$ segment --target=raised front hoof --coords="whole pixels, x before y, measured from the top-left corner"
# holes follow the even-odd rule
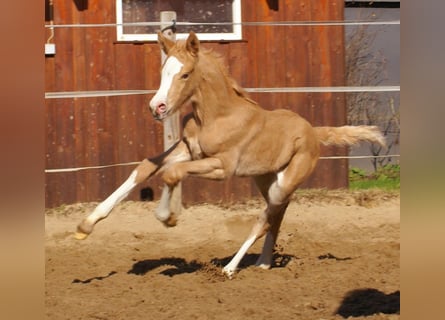
[[[171,214],[169,218],[166,220],[162,221],[163,224],[167,227],[175,227],[177,224],[177,219],[175,214]]]
[[[77,240],[83,240],[87,238],[89,234],[88,234],[81,232],[77,232],[74,234],[74,238]]]
[[[87,238],[91,233],[93,229],[93,226],[88,223],[84,220],[77,226],[77,229],[74,235],[74,238],[77,240],[83,240]]]

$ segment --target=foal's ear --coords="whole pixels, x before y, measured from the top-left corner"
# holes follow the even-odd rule
[[[200,44],[199,40],[196,35],[193,31],[191,31],[186,41],[186,48],[192,55],[193,56],[197,56],[199,52],[199,48]]]
[[[161,48],[164,52],[164,53],[168,55],[169,50],[175,45],[175,42],[169,39],[162,34],[163,33],[159,31],[158,34],[158,42]]]

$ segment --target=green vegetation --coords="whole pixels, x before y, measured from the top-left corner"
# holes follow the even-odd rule
[[[357,168],[351,168],[349,171],[349,186],[351,190],[370,189],[374,188],[386,190],[400,190],[400,165],[396,164],[387,164],[387,165],[380,167],[373,173],[368,173],[361,169]]]

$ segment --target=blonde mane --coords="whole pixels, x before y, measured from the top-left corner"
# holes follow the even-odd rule
[[[201,48],[199,52],[199,57],[209,61],[220,71],[223,76],[228,87],[231,87],[236,94],[238,96],[253,104],[258,105],[258,103],[250,98],[246,90],[239,85],[236,80],[232,78],[228,71],[225,61],[224,57],[220,54],[209,48]],[[175,54],[183,55],[187,54],[186,41],[184,40],[180,40],[176,42],[175,49]]]
[[[249,102],[257,105],[258,103],[250,98],[246,90],[238,84],[236,80],[232,78],[228,71],[225,61],[224,57],[220,54],[216,52],[211,49],[205,49],[200,51],[203,55],[211,59],[218,67],[225,79],[229,87],[231,87],[234,91],[239,97],[243,98]]]
[[[258,103],[250,98],[246,90],[239,85],[230,75],[227,68],[224,57],[220,54],[211,49],[207,48],[201,48],[199,54],[200,58],[208,60],[218,69],[223,76],[228,87],[231,87],[236,94],[238,96],[253,104],[258,105]],[[185,41],[178,41],[176,44],[177,52],[186,52],[186,48]]]

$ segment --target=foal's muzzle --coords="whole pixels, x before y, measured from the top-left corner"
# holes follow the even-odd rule
[[[159,100],[157,101],[151,100],[149,105],[153,116],[156,120],[161,120],[165,118],[168,114],[168,109],[166,103],[161,100],[160,102]]]

